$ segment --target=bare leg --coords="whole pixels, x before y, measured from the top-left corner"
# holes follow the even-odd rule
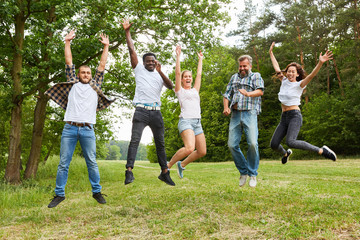
[[[185,157],[189,155],[194,151],[195,147],[195,135],[192,129],[187,129],[180,133],[184,143],[184,147],[180,148],[173,156],[171,160],[168,164],[168,168],[171,168],[176,162],[181,160],[185,158]]]
[[[195,144],[196,150],[191,153],[183,162],[182,160],[181,166],[184,167],[190,163],[206,155],[206,141],[204,133],[202,133],[200,134],[195,136]]]

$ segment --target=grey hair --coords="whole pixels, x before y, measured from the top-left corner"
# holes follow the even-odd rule
[[[244,61],[246,58],[249,62],[251,66],[252,64],[252,57],[248,55],[243,55],[238,58],[238,62]]]

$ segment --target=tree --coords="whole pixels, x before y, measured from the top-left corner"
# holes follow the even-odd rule
[[[5,177],[8,182],[15,183],[20,183],[20,158],[21,120],[22,104],[24,99],[37,93],[38,100],[34,115],[34,126],[32,140],[32,145],[25,176],[30,178],[35,176],[42,146],[43,130],[45,123],[45,108],[47,100],[43,94],[49,83],[63,81],[62,58],[61,33],[71,26],[77,29],[78,41],[73,45],[74,61],[76,65],[86,64],[92,67],[96,64],[101,53],[99,50],[96,35],[99,31],[103,31],[111,36],[112,41],[110,49],[113,53],[114,57],[120,61],[124,59],[123,55],[124,49],[118,47],[124,43],[124,36],[118,25],[120,18],[129,17],[134,20],[134,39],[141,35],[149,36],[152,42],[149,47],[150,51],[162,52],[160,59],[165,60],[169,58],[169,48],[181,38],[191,46],[196,46],[200,40],[209,45],[213,43],[213,29],[220,25],[219,19],[226,19],[226,14],[218,11],[222,2],[227,4],[228,0],[223,0],[214,2],[204,1],[193,1],[181,2],[173,0],[155,2],[151,1],[117,1],[109,0],[100,2],[88,1],[42,1],[20,0],[15,2],[7,0],[0,3],[2,31],[0,37],[2,46],[0,51],[4,57],[0,62],[4,72],[2,81],[7,85],[12,98],[9,143],[9,151]],[[115,85],[110,81],[116,79],[115,83],[120,81],[119,87],[108,91],[106,83],[103,87],[106,93],[108,92],[129,100],[133,95],[134,84],[129,71],[115,71],[114,68],[109,68],[109,87]],[[124,69],[129,64],[117,62],[115,66]],[[140,43],[139,50],[143,49]]]
[[[109,154],[106,159],[109,160],[120,160],[121,158],[120,148],[116,145],[110,145],[109,148],[110,149]]]

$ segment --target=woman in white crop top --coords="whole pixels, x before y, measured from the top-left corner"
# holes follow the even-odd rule
[[[178,44],[176,47],[176,57],[175,80],[175,94],[177,95],[181,108],[181,112],[178,127],[179,131],[184,143],[184,147],[180,148],[174,155],[168,165],[169,170],[176,162],[179,177],[183,179],[183,173],[186,165],[206,155],[206,142],[201,123],[200,97],[199,94],[201,83],[202,63],[203,55],[200,50],[198,54],[199,59],[196,78],[193,89],[191,86],[193,80],[192,77],[192,72],[188,70],[181,72],[180,63],[181,48]]]
[[[303,90],[312,79],[316,76],[325,61],[332,59],[332,51],[327,51],[323,56],[321,52],[320,54],[318,63],[311,73],[307,76],[301,65],[295,62],[291,63],[282,71],[272,51],[275,44],[273,41],[269,51],[271,60],[277,76],[282,82],[278,96],[282,109],[282,113],[280,122],[275,131],[272,137],[270,145],[272,149],[277,151],[283,155],[282,162],[284,164],[288,161],[289,157],[292,153],[292,149],[285,150],[281,144],[282,139],[286,136],[286,144],[291,148],[307,150],[316,152],[326,158],[336,161],[336,154],[328,147],[324,145],[324,146],[320,148],[304,141],[296,140],[302,124],[302,117],[299,106],[300,104],[300,100]]]

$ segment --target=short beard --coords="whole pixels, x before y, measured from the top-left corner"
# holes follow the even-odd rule
[[[86,84],[90,82],[90,80],[87,82],[85,82],[79,75],[79,81],[84,84]]]
[[[241,71],[239,71],[239,73],[241,77],[244,77],[249,74],[247,73],[250,71],[246,70]],[[243,75],[243,71],[246,71],[245,72],[245,74]]]

